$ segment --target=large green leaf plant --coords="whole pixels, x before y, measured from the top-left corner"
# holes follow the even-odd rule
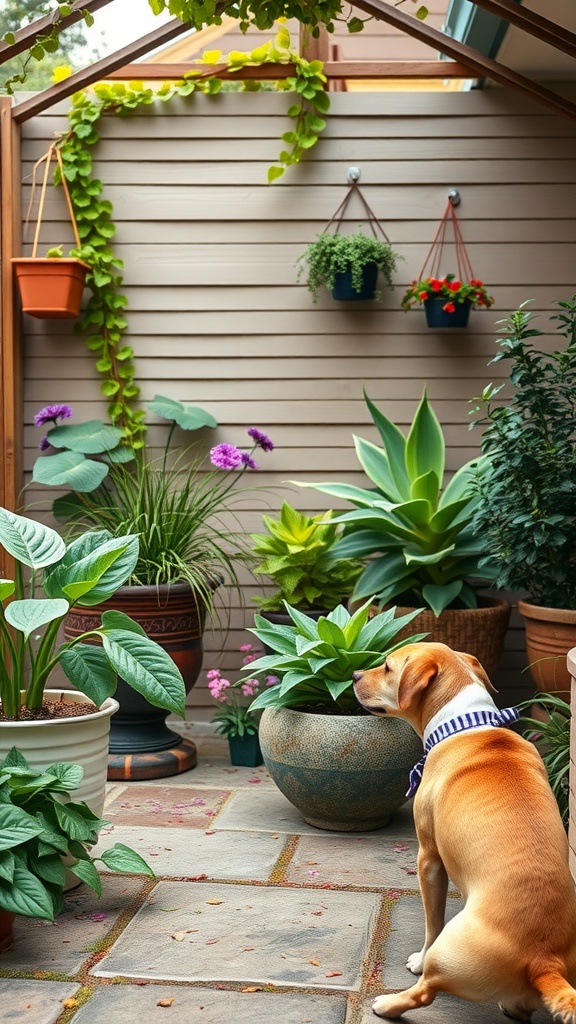
[[[53,921],[62,909],[64,888],[67,881],[67,869],[100,895],[102,890],[101,880],[95,862],[100,860],[107,870],[141,873],[154,877],[153,871],[139,854],[118,842],[95,858],[87,850],[96,843],[99,829],[111,823],[94,814],[84,802],[70,802],[69,794],[76,790],[83,777],[82,766],[72,763],[55,763],[43,770],[33,769],[14,746],[0,765],[0,907],[6,911],[22,916],[42,918]]]
[[[305,484],[295,480],[300,486],[310,486],[331,496],[351,502],[357,509],[342,514],[335,521],[345,524],[344,535],[333,550],[338,556],[366,560],[367,564],[355,587],[353,598],[362,600],[373,594],[380,607],[394,602],[429,607],[437,617],[447,608],[470,608],[478,606],[472,579],[485,584],[494,578],[495,570],[486,560],[485,542],[473,529],[472,522],[479,499],[474,489],[478,476],[485,471],[487,459],[479,458],[462,466],[444,487],[445,441],[442,429],[424,391],[407,437],[376,406],[364,392],[365,400],[382,441],[382,447],[360,437],[354,438],[358,460],[374,488],[362,488],[348,483],[322,482]]]
[[[111,610],[104,612],[100,626],[62,644],[58,644],[58,631],[71,605],[93,606],[109,599],[130,576],[137,561],[139,544],[137,535],[115,537],[107,530],[87,532],[67,545],[56,531],[45,525],[0,507],[0,544],[15,561],[15,579],[0,579],[0,698],[3,719],[19,719],[22,707],[40,709],[44,700],[44,691],[54,670],[60,665],[73,685],[98,706],[116,690],[118,676],[155,706],[164,708],[184,717],[185,689],[181,674],[168,654],[146,635],[140,626],[123,613]]]

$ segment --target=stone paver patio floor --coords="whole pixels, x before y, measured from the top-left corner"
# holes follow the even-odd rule
[[[101,833],[99,850],[120,840],[138,850],[154,868],[157,878],[104,874],[101,900],[82,885],[67,895],[65,911],[55,924],[29,919],[18,919],[12,948],[0,956],[0,1020],[41,1024],[168,1024],[175,1020],[196,1024],[373,1024],[372,999],[382,991],[405,988],[411,978],[404,965],[408,954],[421,947],[423,916],[416,875],[417,847],[409,804],[402,808],[390,826],[372,833],[327,833],[306,824],[269,779],[265,768],[232,768],[221,743],[199,739],[199,766],[184,775],[155,781],[110,784],[105,814],[114,826]],[[405,1024],[495,1024],[504,1020],[494,1004],[475,1005],[440,996],[432,1006],[404,1016]],[[457,912],[462,902],[454,890],[449,894],[449,915]],[[534,1016],[533,1024],[552,1024],[543,1012]]]

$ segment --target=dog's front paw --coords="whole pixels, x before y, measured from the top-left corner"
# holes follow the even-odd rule
[[[381,1017],[392,1019],[394,1019],[399,1016],[397,1005],[397,997],[393,995],[388,996],[384,995],[376,998],[372,1005],[372,1009],[375,1014]]]
[[[423,971],[425,952],[426,951],[422,950],[409,956],[406,966],[413,974],[421,974]]]

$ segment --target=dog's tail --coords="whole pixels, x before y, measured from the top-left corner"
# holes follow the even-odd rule
[[[562,1024],[576,1024],[576,991],[558,970],[551,969],[547,972],[540,974],[533,979],[533,985],[541,995],[546,1009]]]

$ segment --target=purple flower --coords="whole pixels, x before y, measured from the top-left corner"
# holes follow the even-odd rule
[[[228,470],[237,468],[244,464],[243,453],[237,448],[231,444],[223,443],[211,449],[210,454],[211,463],[218,468]]]
[[[258,466],[254,459],[251,456],[249,452],[241,451],[242,460],[242,464],[248,468],[253,470],[257,470]]]
[[[51,446],[50,443],[49,439],[45,436],[43,437],[42,437],[38,446],[41,451],[46,451]]]
[[[73,411],[70,406],[63,404],[56,404],[47,406],[40,410],[34,417],[34,425],[41,426],[51,422],[55,424],[60,420],[69,418],[73,416]]]
[[[268,452],[274,450],[274,445],[271,439],[263,432],[255,427],[253,427],[248,429],[247,433],[253,440],[257,446]]]

